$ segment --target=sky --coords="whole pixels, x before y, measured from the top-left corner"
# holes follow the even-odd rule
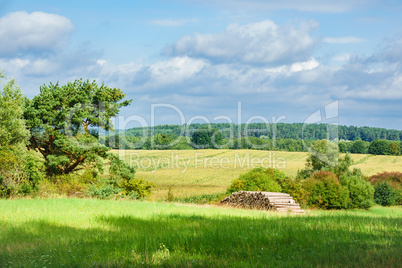
[[[133,102],[130,106],[123,108],[116,123],[118,129],[148,125],[217,122],[247,123],[252,122],[284,123],[309,122],[402,129],[402,0],[396,0],[283,0],[279,1],[261,0],[162,0],[132,1],[80,0],[58,1],[0,0],[0,69],[10,78],[14,78],[25,95],[31,98],[38,94],[42,85],[57,82],[63,84],[80,78],[94,80],[112,87],[121,88]]]

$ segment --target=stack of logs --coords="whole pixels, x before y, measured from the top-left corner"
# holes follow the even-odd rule
[[[267,210],[278,211],[293,212],[300,213],[305,213],[300,207],[293,199],[289,194],[280,193],[272,192],[250,191],[240,191],[234,193],[230,196],[223,199],[220,203],[223,205],[227,205],[235,207],[251,209]]]

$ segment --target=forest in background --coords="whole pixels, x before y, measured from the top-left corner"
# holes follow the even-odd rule
[[[191,149],[204,148],[277,150],[295,152],[306,152],[315,140],[329,139],[338,141],[339,151],[343,153],[380,154],[401,155],[402,142],[402,131],[398,130],[372,127],[363,127],[321,124],[283,123],[272,124],[258,123],[244,124],[212,123],[210,124],[172,125],[160,125],[152,127],[138,127],[107,134],[100,137],[100,142],[113,149],[143,149],[147,150],[158,149]],[[215,139],[215,144],[210,143],[213,135]],[[382,147],[370,150],[370,144],[374,147]],[[198,137],[202,134],[206,137]]]

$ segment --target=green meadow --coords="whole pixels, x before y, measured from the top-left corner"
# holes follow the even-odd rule
[[[200,266],[219,267],[400,267],[402,246],[401,207],[374,207],[369,210],[337,211],[309,211],[304,215],[291,215],[272,212],[255,211],[206,206],[193,206],[170,203],[76,199],[20,199],[18,200],[0,200],[0,267],[95,267],[140,266],[196,267]]]
[[[109,200],[64,198],[46,199],[24,199],[0,200],[0,267],[172,267],[399,267],[402,262],[402,206],[386,207],[375,206],[367,210],[344,210],[330,211],[308,210],[303,215],[228,208],[215,205],[191,205],[179,203],[167,203],[168,193],[180,199],[224,193],[232,180],[248,170],[260,166],[278,168],[291,178],[304,166],[308,153],[274,152],[251,150],[215,150],[147,151],[138,150],[134,151],[116,151],[125,161],[137,168],[136,176],[154,183],[155,187],[149,201]],[[402,171],[402,156],[390,156],[352,155],[354,166],[359,168],[368,176],[383,171]]]

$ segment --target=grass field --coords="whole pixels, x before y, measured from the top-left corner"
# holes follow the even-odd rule
[[[130,150],[114,151],[132,165],[137,166],[137,172],[136,177],[144,179],[154,183],[156,187],[151,198],[153,200],[165,200],[168,192],[168,188],[171,187],[175,197],[195,196],[193,195],[223,193],[234,179],[248,170],[259,166],[276,168],[281,170],[289,176],[294,177],[299,169],[304,168],[309,153],[297,152],[264,151],[254,150],[207,150]],[[369,176],[384,171],[398,171],[402,172],[402,156],[377,156],[358,154],[351,155],[355,163],[352,167],[360,168],[365,175]]]
[[[0,267],[100,267],[133,266],[227,267],[401,267],[402,231],[401,225],[402,207],[385,208],[376,206],[367,211],[310,211],[305,215],[294,216],[272,212],[255,211],[164,203],[116,201],[76,199],[59,199],[35,200],[22,199],[18,200],[0,200]]]

